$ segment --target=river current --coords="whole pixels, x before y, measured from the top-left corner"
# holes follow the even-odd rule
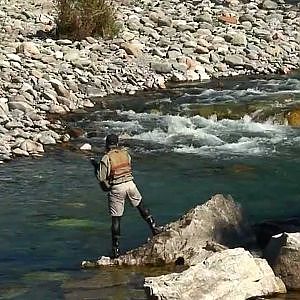
[[[231,194],[235,200],[242,204],[252,224],[263,220],[299,216],[300,212],[300,130],[287,125],[286,117],[287,111],[300,106],[300,75],[296,74],[288,77],[276,77],[265,79],[238,79],[188,85],[176,85],[163,92],[145,92],[134,96],[116,97],[99,100],[99,105],[87,114],[65,120],[69,126],[82,128],[85,134],[72,142],[77,146],[87,142],[93,146],[94,153],[73,152],[59,147],[49,148],[43,157],[21,159],[2,165],[0,169],[1,192],[0,213],[0,299],[71,299],[99,299],[108,300],[145,299],[142,284],[144,275],[160,273],[155,269],[126,269],[80,270],[80,262],[85,259],[93,259],[110,253],[110,219],[107,213],[106,197],[99,188],[88,160],[92,156],[99,157],[98,151],[103,151],[105,135],[112,132],[119,134],[123,145],[129,148],[133,158],[135,180],[143,195],[145,202],[159,223],[163,224],[175,220],[195,205],[203,203],[216,193]],[[133,208],[128,205],[122,221],[122,233],[121,247],[124,252],[143,243],[151,233]],[[289,293],[285,299],[300,299],[300,294]]]

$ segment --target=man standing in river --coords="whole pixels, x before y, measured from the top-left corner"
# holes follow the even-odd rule
[[[109,212],[112,218],[111,235],[112,233],[112,257],[116,259],[119,255],[120,223],[124,210],[125,199],[129,199],[132,206],[137,208],[142,217],[147,223],[151,229],[153,236],[161,232],[162,228],[157,226],[149,210],[145,208],[142,201],[142,197],[133,180],[131,161],[131,158],[126,149],[119,147],[118,142],[118,136],[114,134],[111,134],[106,137],[106,152],[98,165],[93,159],[92,162],[94,166],[97,178],[103,191],[108,192],[108,200]]]

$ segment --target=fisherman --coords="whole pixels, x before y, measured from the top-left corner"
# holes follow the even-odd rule
[[[112,218],[111,232],[112,236],[112,258],[117,258],[119,255],[119,241],[121,232],[120,229],[120,223],[124,210],[125,199],[129,199],[132,206],[137,208],[140,214],[150,227],[153,235],[155,235],[162,231],[162,227],[157,226],[150,212],[143,204],[142,197],[133,180],[131,161],[131,158],[126,149],[119,147],[119,141],[118,136],[114,134],[111,134],[106,137],[106,151],[99,164],[93,159],[90,159],[95,168],[95,173],[98,180],[103,191],[108,192],[108,199],[109,213]]]

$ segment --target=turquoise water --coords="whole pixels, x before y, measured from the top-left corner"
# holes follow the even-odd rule
[[[284,78],[263,80],[225,82],[221,88],[211,85],[208,90],[203,84],[188,87],[180,86],[164,93],[138,95],[129,99],[112,99],[106,110],[96,110],[78,120],[70,121],[73,125],[84,129],[86,135],[74,141],[75,146],[87,141],[96,149],[103,150],[103,138],[109,131],[121,134],[121,142],[130,148],[134,162],[134,174],[145,201],[160,224],[175,220],[192,207],[207,200],[215,193],[231,194],[244,208],[252,223],[269,218],[282,218],[300,215],[300,189],[299,185],[300,169],[300,146],[299,129],[278,124],[271,118],[262,122],[255,121],[250,114],[234,120],[219,119],[214,116],[204,118],[191,113],[197,105],[227,102],[230,106],[236,103],[267,100],[272,103],[287,96],[295,103],[299,100],[300,83],[297,76],[289,79]],[[90,271],[80,270],[80,262],[85,259],[93,259],[110,253],[110,219],[107,213],[106,195],[101,192],[88,159],[97,153],[76,153],[58,148],[50,148],[42,159],[20,159],[1,166],[0,171],[0,232],[0,299],[137,299],[145,299],[142,287],[143,275],[151,270],[121,269]],[[150,233],[135,209],[127,205],[125,215],[122,220],[122,251],[138,246],[146,240]],[[289,294],[290,299],[299,299],[297,295]]]

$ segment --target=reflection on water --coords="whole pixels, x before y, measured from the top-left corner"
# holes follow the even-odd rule
[[[155,94],[150,102],[148,95],[142,100],[140,95],[130,101],[116,101],[106,110],[98,110],[81,120],[73,121],[73,125],[84,129],[86,135],[73,143],[90,142],[94,148],[103,149],[104,137],[110,131],[122,134],[122,143],[130,147],[134,161],[134,174],[145,201],[161,224],[175,220],[192,207],[205,201],[217,193],[231,194],[245,209],[252,223],[268,218],[282,218],[300,215],[299,187],[300,167],[299,149],[300,145],[299,130],[268,120],[259,122],[250,115],[244,113],[241,118],[220,118],[213,115],[209,117],[189,113],[203,102],[222,102],[222,92],[212,87],[206,93],[203,84],[192,88],[178,87],[164,94]],[[110,219],[107,213],[107,197],[100,191],[87,155],[55,149],[51,149],[42,159],[20,159],[0,167],[0,256],[0,299],[41,299],[45,300],[60,299],[146,299],[142,288],[143,276],[149,272],[162,272],[156,270],[118,269],[80,270],[80,261],[87,259],[93,259],[110,253]],[[288,91],[294,102],[298,100],[299,81],[292,79],[286,80],[243,82],[224,82],[224,102],[251,102],[254,96],[259,103],[261,97],[271,104],[274,98],[279,98]],[[122,219],[122,231],[121,247],[124,252],[143,243],[151,233],[134,208],[127,206],[125,215]],[[292,292],[286,299],[299,299]]]

